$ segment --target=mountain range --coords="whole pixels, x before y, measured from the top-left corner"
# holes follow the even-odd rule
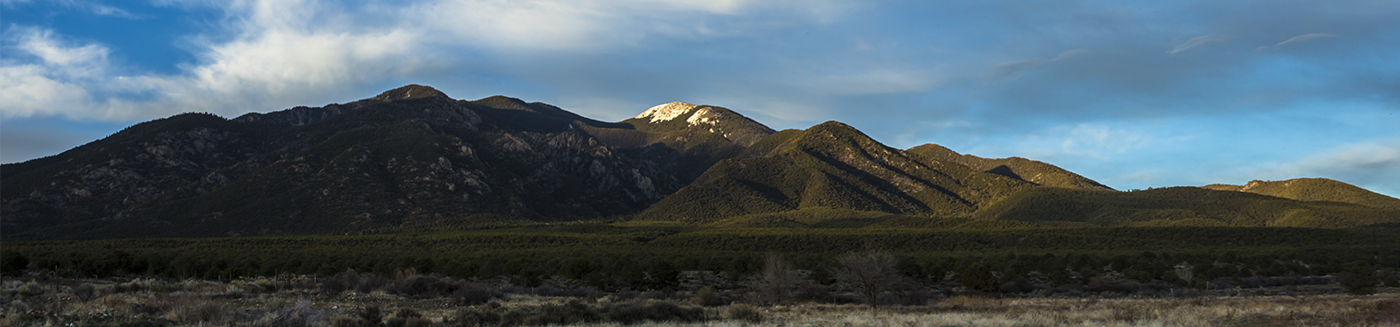
[[[107,137],[49,157],[0,166],[0,228],[6,240],[21,240],[317,234],[414,229],[445,229],[524,221],[630,220],[690,224],[813,227],[854,220],[920,225],[1001,226],[1129,226],[1154,225],[1349,227],[1400,222],[1400,201],[1334,180],[1310,179],[1122,192],[1054,165],[1020,157],[993,159],[958,153],[933,143],[908,149],[892,148],[843,123],[831,121],[802,130],[777,131],[727,108],[674,102],[650,108],[634,118],[618,122],[597,121],[551,105],[498,96],[471,101],[454,99],[428,86],[408,85],[359,101],[224,118],[209,114],[189,113],[137,124]]]

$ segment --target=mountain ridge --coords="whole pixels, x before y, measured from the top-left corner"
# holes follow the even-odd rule
[[[799,225],[824,224],[813,215],[841,217],[896,217],[906,225],[926,225],[908,219],[954,218],[957,223],[1016,227],[1029,223],[1089,223],[1109,226],[1187,221],[1246,226],[1345,227],[1400,221],[1400,201],[1336,181],[1318,184],[1372,202],[1344,204],[1333,198],[1312,198],[1312,181],[1278,194],[1218,191],[1120,192],[1052,164],[1021,158],[988,159],[959,153],[933,143],[904,150],[886,146],[845,123],[830,121],[802,130],[777,131],[725,107],[674,102],[651,107],[635,117],[618,122],[597,121],[548,104],[497,95],[475,100],[458,100],[428,86],[412,84],[349,103],[245,114],[231,119],[205,114],[183,114],[144,122],[57,155],[0,166],[0,223],[6,240],[319,234],[393,230],[407,226],[454,228],[512,221],[647,220],[718,224],[746,217],[805,217]],[[1267,183],[1237,191],[1273,189]]]

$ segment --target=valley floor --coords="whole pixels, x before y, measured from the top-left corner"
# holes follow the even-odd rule
[[[171,281],[148,279],[120,280],[30,279],[7,278],[0,289],[0,326],[493,326],[538,325],[627,326],[1400,326],[1400,288],[1381,288],[1378,294],[1361,296],[1340,294],[1336,286],[1319,286],[1304,295],[1228,295],[1234,292],[1196,293],[1190,297],[1075,297],[1069,298],[956,296],[932,300],[923,305],[885,306],[873,311],[862,305],[809,303],[765,306],[742,304],[699,306],[694,294],[647,292],[536,295],[526,288],[456,291],[450,295],[404,297],[381,290],[326,292],[325,280],[301,278],[278,280],[244,279],[227,282],[199,280]]]

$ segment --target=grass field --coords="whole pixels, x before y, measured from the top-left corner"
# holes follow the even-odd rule
[[[1337,229],[1205,227],[1094,227],[980,228],[963,225],[909,227],[899,219],[875,218],[841,221],[838,228],[704,227],[657,224],[546,224],[477,230],[391,234],[26,242],[6,242],[0,252],[0,326],[509,326],[532,325],[886,326],[1383,326],[1400,324],[1400,230],[1388,227]],[[837,277],[843,255],[874,249],[886,253],[896,286],[874,297],[878,311],[862,305],[872,299]],[[1380,286],[1376,295],[1343,295],[1342,283],[1348,271],[1373,275],[1367,283]],[[779,293],[764,291],[776,281],[785,281]],[[770,269],[774,257],[790,266]]]
[[[538,289],[508,288],[506,292],[492,293],[485,302],[465,300],[460,296],[401,296],[380,288],[366,293],[351,291],[331,293],[308,276],[285,279],[245,279],[228,282],[197,280],[172,281],[148,279],[121,280],[7,279],[0,290],[0,326],[519,326],[528,325],[635,326],[1400,326],[1400,295],[1395,288],[1383,288],[1380,293],[1365,296],[1341,295],[1337,286],[1314,286],[1309,295],[1230,295],[1225,290],[1179,297],[1088,296],[1067,298],[971,296],[959,295],[931,300],[924,304],[884,306],[873,312],[863,305],[805,302],[776,305],[724,304],[702,307],[691,300],[692,293],[600,293],[561,295],[535,295]]]

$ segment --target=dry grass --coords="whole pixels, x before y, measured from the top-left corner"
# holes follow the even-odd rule
[[[357,326],[366,308],[379,308],[386,323],[397,317],[399,323],[421,326],[458,326],[456,320],[464,310],[502,313],[579,303],[580,299],[511,293],[482,305],[468,306],[450,297],[408,297],[381,292],[323,294],[314,283],[294,280],[242,280],[229,283],[210,281],[167,281],[142,279],[122,281],[101,280],[7,281],[0,283],[0,326],[114,326],[138,324],[153,326]],[[955,296],[920,306],[887,306],[873,312],[860,305],[807,304],[766,306],[726,305],[703,308],[707,321],[694,323],[648,322],[629,326],[1400,326],[1400,293],[1390,292],[1365,296],[1333,295],[1307,295],[1223,296],[1184,298],[1002,298]],[[684,300],[638,298],[625,300],[610,295],[581,301],[593,311],[625,302],[643,304],[669,303],[696,309]],[[622,326],[618,323],[593,323],[580,326]],[[422,317],[398,317],[401,312],[415,312]]]

